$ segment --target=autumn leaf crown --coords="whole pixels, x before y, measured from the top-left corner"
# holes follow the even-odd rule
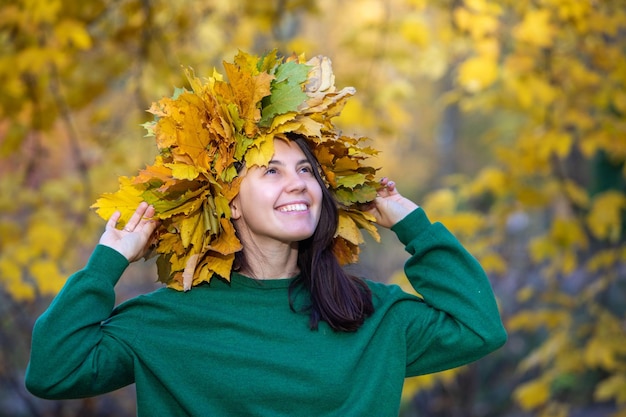
[[[372,216],[360,209],[362,204],[372,201],[376,196],[375,168],[366,164],[366,159],[378,152],[362,144],[367,138],[343,136],[337,130],[330,119],[340,114],[347,99],[356,92],[352,87],[336,90],[330,59],[319,55],[307,61],[301,56],[281,57],[274,51],[261,57],[239,52],[232,63],[223,62],[227,81],[216,71],[204,81],[197,78],[191,70],[185,70],[191,89],[177,89],[171,98],[162,98],[149,108],[155,119],[144,125],[150,137],[154,137],[159,153],[153,164],[140,171],[135,177],[120,177],[118,192],[103,194],[92,207],[106,220],[117,210],[122,213],[120,224],[127,222],[141,200],[152,204],[160,221],[156,246],[159,280],[176,289],[188,289],[217,275],[229,280],[235,253],[242,249],[231,220],[229,203],[238,194],[240,179],[236,168],[242,164],[265,166],[272,158],[274,138],[286,139],[287,134],[297,134],[305,138],[320,164],[325,182],[339,205],[339,223],[332,250],[342,264],[358,260],[359,246],[363,241],[361,229],[367,230],[375,239],[379,239]]]

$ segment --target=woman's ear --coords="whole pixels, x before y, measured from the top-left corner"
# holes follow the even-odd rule
[[[236,220],[240,218],[241,216],[240,204],[239,200],[239,196],[237,195],[231,202],[229,205],[230,206],[231,214],[231,219]]]

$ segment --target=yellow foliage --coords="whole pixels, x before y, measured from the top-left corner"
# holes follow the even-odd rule
[[[354,99],[347,102],[342,112],[341,121],[341,125],[346,126],[356,126],[366,129],[372,127],[376,119],[369,108],[365,107],[359,98],[360,97],[354,97]]]
[[[32,285],[25,283],[22,279],[22,267],[5,255],[0,257],[0,282],[14,299],[21,302],[26,301],[33,301],[35,294],[35,289]]]
[[[10,282],[16,282],[21,280],[22,273],[21,268],[17,263],[5,256],[1,256],[0,259],[0,275],[3,280]]]
[[[592,368],[603,368],[607,370],[615,370],[616,361],[615,352],[613,348],[605,343],[607,341],[596,338],[592,338],[586,345],[584,357],[585,363]]]
[[[120,177],[119,182],[120,190],[114,193],[103,194],[97,202],[96,213],[104,219],[109,219],[115,211],[121,212],[120,226],[123,227],[130,218],[139,204],[143,201],[141,189],[134,186],[132,179],[127,177]]]
[[[26,302],[33,301],[35,298],[36,290],[32,285],[25,283],[21,281],[10,281],[5,284],[7,292],[18,302]]]
[[[552,309],[538,309],[534,311],[523,311],[511,317],[507,323],[507,329],[514,331],[533,331],[544,327],[549,330],[553,330],[557,328],[569,326],[571,318],[568,312],[564,310]]]
[[[28,228],[26,236],[26,240],[30,254],[28,256],[31,258],[43,255],[50,257],[52,259],[57,259],[62,256],[63,244],[66,240],[66,231],[58,224],[53,224],[48,221],[44,221],[35,220]],[[50,243],[55,241],[55,245]]]
[[[531,256],[531,260],[536,263],[540,263],[545,260],[550,259],[555,257],[557,253],[557,248],[550,239],[546,236],[540,236],[542,237],[537,237],[532,240],[529,246],[529,251]]]
[[[567,198],[579,207],[585,208],[588,207],[590,200],[588,193],[585,189],[573,181],[568,179],[564,183],[564,190]]]
[[[59,42],[61,46],[72,46],[78,49],[89,49],[92,45],[92,40],[84,25],[80,22],[73,19],[63,19],[55,26],[54,30],[57,41]]]
[[[25,6],[24,24],[31,23],[50,23],[56,20],[58,15],[61,10],[62,6],[61,0],[52,0],[48,1],[44,0],[30,0],[23,5]]]
[[[464,0],[463,3],[472,11],[477,13],[498,15],[502,13],[502,8],[497,1],[489,0]]]
[[[476,212],[460,212],[450,216],[432,216],[433,220],[439,221],[445,225],[451,232],[463,239],[466,237],[471,238],[475,238],[480,231],[484,230],[485,226],[487,222],[485,217],[481,214]]]
[[[568,332],[570,330],[567,326],[552,331],[544,342],[538,347],[525,356],[518,366],[518,372],[526,372],[534,368],[547,368],[551,366],[556,369],[554,373],[547,372],[543,374],[545,378],[555,378],[561,372],[565,373],[578,372],[584,370],[584,365],[580,358],[581,352],[573,345]]]
[[[555,29],[551,22],[551,14],[550,10],[544,9],[532,10],[526,13],[521,23],[513,28],[513,35],[518,41],[527,43],[533,46],[542,47],[548,47],[552,45],[554,40]]]
[[[37,287],[42,295],[56,295],[60,290],[66,281],[66,277],[59,271],[58,263],[49,259],[38,259],[29,266],[29,271],[37,283]]]
[[[347,241],[355,245],[359,245],[364,242],[363,237],[359,231],[355,222],[348,216],[340,216],[338,223],[337,233],[344,237]]]
[[[430,35],[429,31],[421,17],[412,15],[403,20],[399,29],[402,36],[411,43],[421,47],[427,46],[430,40]]]
[[[554,220],[549,232],[552,240],[559,248],[570,249],[586,249],[588,246],[588,239],[579,221],[575,219],[568,219],[560,218]]]
[[[626,353],[626,334],[623,329],[623,323],[621,323],[621,318],[604,309],[600,309],[593,315],[596,320],[591,337],[587,343],[584,354],[584,359],[587,365],[591,368],[601,368],[607,371],[626,371],[622,366],[621,359]]]
[[[587,217],[587,223],[591,231],[596,238],[613,242],[617,242],[622,238],[621,233],[623,222],[622,214],[626,208],[626,195],[620,192],[614,191],[607,191],[594,197],[590,211]]]
[[[465,1],[469,8],[458,7],[453,10],[453,17],[454,21],[460,30],[468,32],[474,40],[479,40],[488,36],[495,34],[499,27],[499,22],[496,16],[490,13],[487,9],[485,1]]]
[[[172,178],[180,180],[193,180],[197,178],[200,172],[195,166],[181,163],[168,163],[164,165],[172,170]]]
[[[464,62],[460,65],[458,79],[459,84],[469,92],[476,93],[485,89],[492,85],[498,78],[499,66],[494,57],[486,55],[472,57]]]
[[[506,174],[502,169],[495,167],[485,167],[480,171],[476,177],[471,183],[468,190],[471,195],[479,196],[484,193],[491,193],[497,196],[502,196],[511,191],[507,185],[508,179]]]
[[[614,249],[607,249],[599,252],[593,255],[591,259],[587,261],[586,268],[589,272],[594,273],[609,270],[615,266],[619,262],[626,262],[626,248],[624,252],[621,257],[619,251]]]
[[[445,188],[429,193],[421,204],[425,211],[431,216],[446,216],[451,215],[456,211],[457,197],[454,192],[450,189]]]
[[[594,393],[594,398],[598,401],[607,401],[614,400],[619,404],[626,404],[626,374],[616,374],[599,383]]]
[[[534,409],[546,403],[550,396],[550,385],[545,379],[538,379],[519,385],[514,392],[514,397],[516,401],[524,410],[529,411]]]
[[[558,273],[568,276],[578,267],[578,260],[577,251],[586,249],[588,246],[588,240],[586,234],[581,225],[576,219],[571,219],[557,218],[553,222],[547,235],[535,237],[530,242],[529,248],[532,261],[538,264],[543,262],[547,262],[545,272],[547,276],[551,277]]]
[[[527,285],[517,291],[516,296],[517,301],[520,303],[524,303],[530,300],[535,295],[535,291],[533,287],[529,285]]]
[[[501,274],[505,274],[507,270],[508,265],[506,261],[500,254],[494,252],[490,252],[479,256],[479,260],[483,268],[489,273]]]

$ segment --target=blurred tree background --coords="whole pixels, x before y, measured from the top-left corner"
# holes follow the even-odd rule
[[[460,417],[512,416],[571,417],[626,416],[626,11],[622,0],[236,0],[226,1],[104,0],[0,0],[0,401],[0,416],[135,416],[133,387],[93,399],[54,402],[35,399],[22,387],[33,324],[70,273],[83,266],[105,224],[88,208],[102,192],[115,191],[119,175],[131,175],[154,158],[155,147],[139,125],[148,120],[149,103],[185,85],[182,67],[193,66],[197,75],[209,74],[241,49],[258,55],[275,48],[284,53],[322,54],[332,58],[338,87],[352,85],[358,89],[337,122],[346,133],[369,136],[382,153],[377,161],[382,173],[398,181],[401,191],[425,207],[431,218],[445,223],[481,261],[492,279],[511,338],[503,349],[472,365],[444,373],[407,380],[401,416]],[[384,245],[366,242],[362,263],[352,268],[373,279],[402,283],[403,248],[389,234],[383,233]],[[119,287],[119,301],[156,287],[153,263],[133,265]]]

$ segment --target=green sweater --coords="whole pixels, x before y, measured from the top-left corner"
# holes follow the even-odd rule
[[[163,288],[130,300],[114,308],[114,286],[128,265],[124,257],[108,247],[98,245],[84,269],[75,273],[34,326],[31,355],[25,382],[32,394],[49,399],[89,397],[136,383],[138,416],[377,416],[398,416],[403,378],[453,368],[478,359],[501,346],[507,339],[489,282],[480,265],[440,223],[431,224],[421,208],[416,210],[392,228],[411,255],[405,266],[406,276],[424,299],[404,293],[398,286],[369,282],[376,311],[356,333],[333,332],[323,321],[316,332],[308,328],[308,314],[291,311],[288,300],[288,286],[292,279],[256,280],[234,273],[230,283],[217,278],[186,293]]]

